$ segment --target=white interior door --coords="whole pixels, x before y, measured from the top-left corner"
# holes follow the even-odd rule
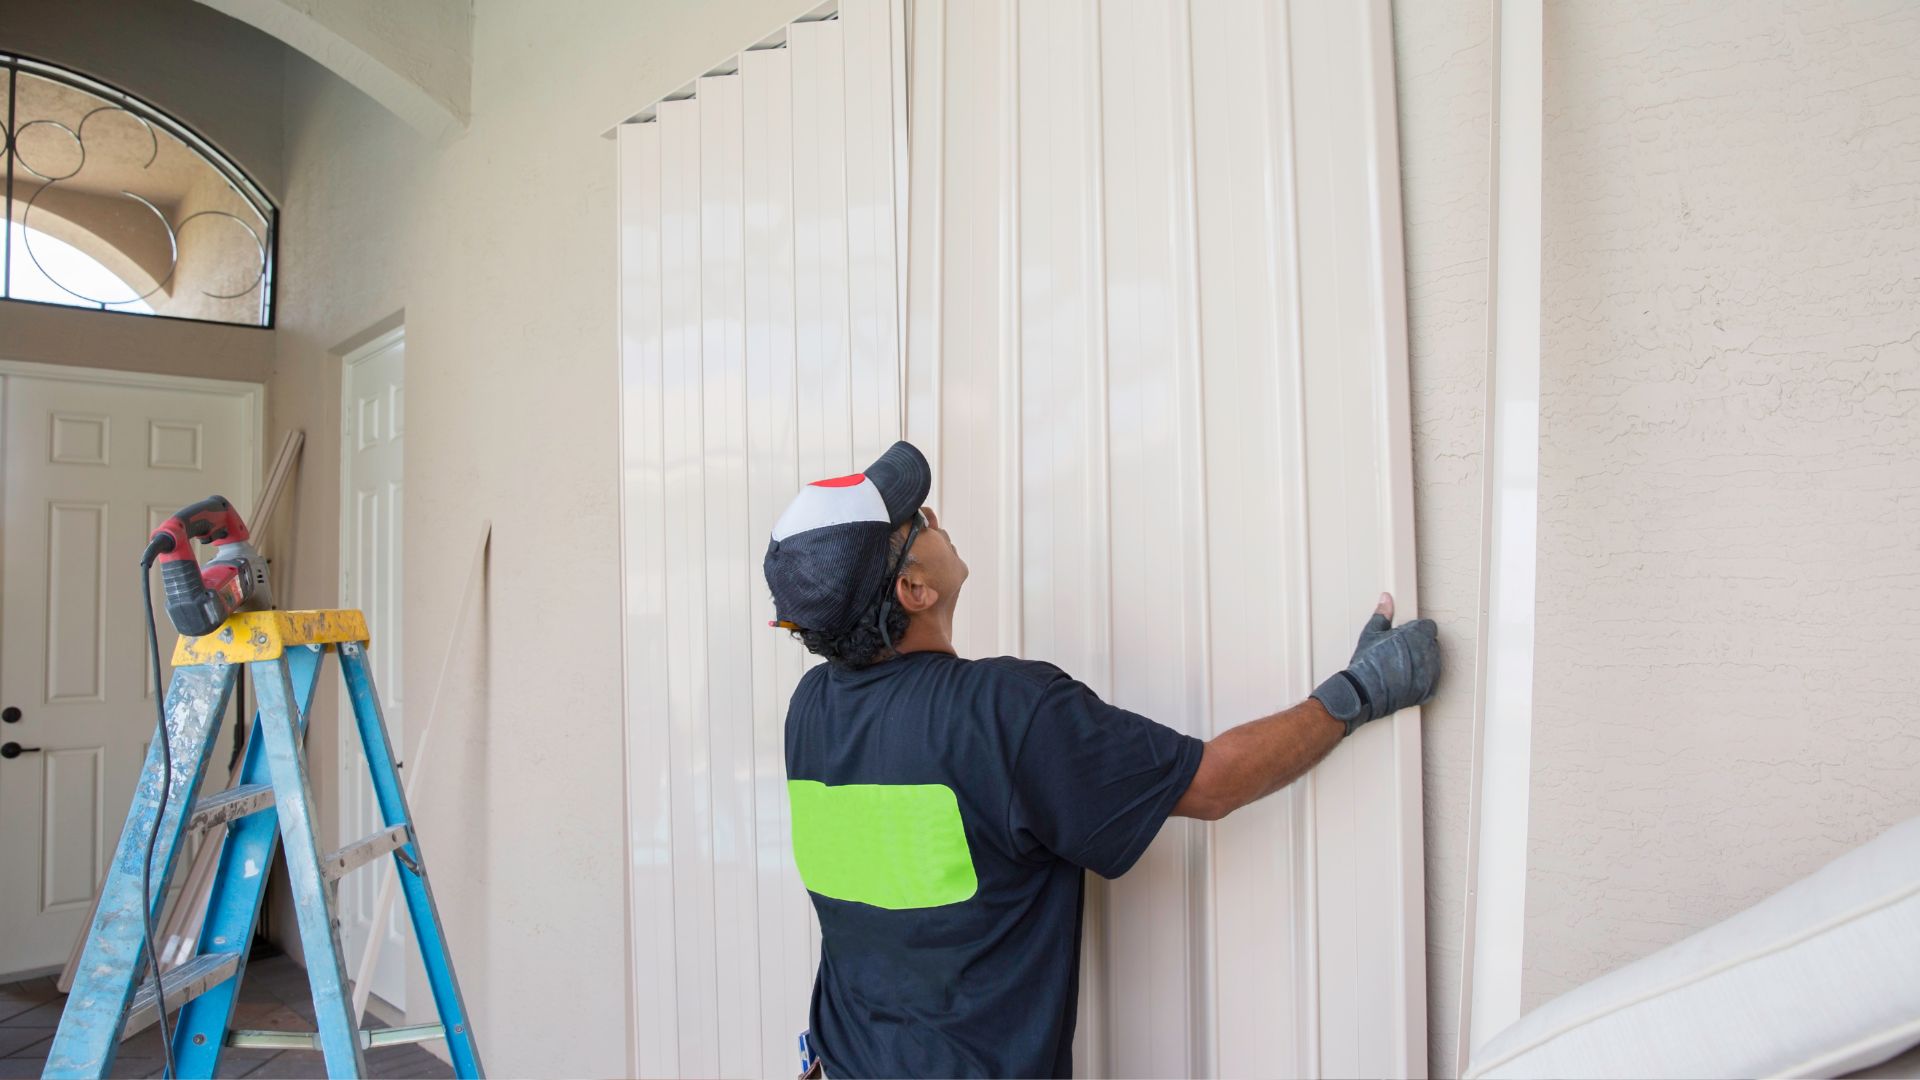
[[[369,624],[371,664],[389,736],[398,754],[404,746],[404,692],[401,657],[404,388],[404,337],[399,329],[346,356],[343,380],[341,558],[342,606],[362,610]],[[359,737],[344,701],[339,725],[342,844],[376,832],[382,825]],[[377,900],[378,878],[371,863],[340,879],[338,897],[344,955],[351,960],[362,955]],[[412,948],[397,894],[372,982],[372,993],[399,1009],[404,1007],[405,970]]]
[[[30,749],[0,763],[0,977],[59,966],[68,956],[115,845],[156,722],[136,560],[150,529],[174,509],[214,494],[225,494],[245,514],[251,510],[258,473],[259,387],[21,366],[0,368],[0,454],[4,455],[4,516],[0,520],[0,708],[0,741]],[[154,588],[163,665],[174,639],[157,582]],[[228,729],[223,729],[222,754],[208,774],[223,779]]]

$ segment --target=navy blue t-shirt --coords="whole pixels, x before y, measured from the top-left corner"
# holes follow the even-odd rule
[[[829,1076],[1068,1076],[1076,1015],[1084,868],[1115,878],[1135,864],[1191,781],[1201,759],[1201,741],[1109,704],[1050,664],[1005,658],[970,661],[942,653],[914,653],[858,671],[816,666],[797,685],[786,722],[786,752],[796,861],[818,913],[824,941],[810,1016],[813,1046]]]

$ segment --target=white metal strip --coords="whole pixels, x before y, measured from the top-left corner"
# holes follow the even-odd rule
[[[895,217],[891,76],[891,0],[845,0],[838,25],[843,41],[842,83],[845,108],[845,175],[848,265],[848,293],[854,467],[863,467],[900,436],[897,283],[893,229]]]
[[[747,160],[745,175],[747,481],[749,513],[748,536],[758,545],[801,482],[797,460],[794,372],[794,248],[791,53],[785,49],[748,52],[742,58]],[[791,863],[785,778],[784,723],[787,701],[803,669],[801,652],[786,636],[761,626],[771,615],[759,589],[749,589],[749,629],[753,670],[755,826],[760,866],[759,885],[759,926],[761,965],[761,1075],[775,1075],[792,1066],[791,1028],[806,1013],[812,974],[812,932],[804,889]]]
[[[1285,321],[1293,264],[1289,222],[1279,218],[1288,93],[1284,51],[1274,48],[1274,32],[1285,12],[1261,0],[1232,0],[1193,7],[1193,79],[1200,270],[1200,333],[1209,357],[1204,376],[1208,476],[1238,476],[1207,507],[1215,726],[1220,729],[1273,711],[1279,701],[1309,690],[1305,622],[1284,615],[1291,579],[1306,571],[1307,553],[1288,525],[1303,513],[1305,493],[1291,432],[1299,427],[1299,400],[1290,393],[1299,361]],[[1309,995],[1295,926],[1303,917],[1295,858],[1274,857],[1277,837],[1283,853],[1296,833],[1297,794],[1289,793],[1246,808],[1214,827],[1212,881],[1216,1070],[1219,1075],[1310,1075],[1311,1067],[1298,1018]],[[1270,553],[1260,558],[1246,558],[1253,537]]]
[[[680,998],[679,1049],[682,1072],[716,1076],[720,1071],[720,1011],[715,970],[713,772],[709,738],[711,710],[708,657],[706,470],[701,359],[700,101],[693,99],[661,103],[658,113],[662,136],[662,202],[663,430],[666,477],[666,563],[670,710],[669,760],[673,773],[672,829],[675,858],[675,985]]]
[[[617,133],[619,169],[623,599],[628,815],[630,980],[630,1068],[637,1076],[660,1077],[680,1075],[677,1048],[678,998],[668,977],[674,969],[673,845],[671,832],[672,774],[669,764],[667,655],[670,631],[666,610],[664,453],[662,396],[661,163],[660,124],[622,126]]]
[[[1542,0],[1500,0],[1495,13],[1498,41],[1490,313],[1492,342],[1488,386],[1483,500],[1482,601],[1473,790],[1470,818],[1471,844],[1465,926],[1471,935],[1463,954],[1460,1065],[1463,1070],[1473,1051],[1520,1016],[1527,865],[1539,456],[1544,29]]]
[[[739,660],[750,648],[747,608],[750,582],[758,577],[758,561],[749,557],[745,467],[743,186],[744,182],[743,103],[738,75],[706,77],[699,82],[700,359],[698,399],[702,418],[703,495],[696,504],[704,511],[708,668],[703,674],[710,700],[706,736],[711,770],[715,988],[718,1011],[720,1075],[745,1075],[761,1069],[757,865],[753,840],[754,810],[751,684],[740,677]]]
[[[801,384],[803,422],[810,412],[820,437],[818,472],[807,474],[806,480],[846,474],[862,468],[872,459],[856,460],[853,384],[849,332],[850,294],[845,94],[843,75],[843,38],[838,22],[794,24],[789,33],[789,47],[793,54],[795,190],[802,335],[812,365],[803,365]]]
[[[909,132],[918,132],[907,139],[908,181],[905,336],[908,361],[905,374],[905,434],[937,464],[943,452],[942,398],[945,321],[945,177],[948,128],[946,117],[946,37],[947,5],[945,0],[915,0],[909,49],[914,58],[909,67]],[[937,508],[947,505],[941,471],[936,464],[929,502]]]
[[[1022,653],[1048,659],[1105,693],[1110,690],[1110,641],[1107,622],[1105,396],[1099,389],[1105,365],[1100,253],[1098,8],[1089,0],[1022,4],[1017,9],[1018,170],[1013,178],[1020,206],[1013,260],[1018,279],[1014,310],[1047,314],[1013,321],[1019,362],[1019,501],[1021,575],[1018,605]],[[1076,1067],[1085,1075],[1109,1075],[1105,913],[1106,887],[1096,875],[1089,874],[1075,1055]]]
[[[1194,388],[1199,360],[1189,328],[1191,228],[1183,190],[1186,179],[1186,93],[1174,48],[1181,39],[1173,8],[1156,0],[1103,5],[1101,17],[1110,357],[1109,378],[1114,482],[1111,489],[1115,703],[1199,736],[1209,732],[1202,618],[1205,570],[1194,549],[1199,491],[1210,480],[1197,467]],[[1204,897],[1195,895],[1194,860],[1204,859],[1205,829],[1186,820],[1173,820],[1129,875],[1112,884],[1109,896],[1109,994],[1113,1013],[1111,1059],[1116,1068],[1133,1075],[1198,1075],[1206,1070],[1208,1032],[1196,1027],[1195,1002],[1210,975],[1211,959],[1193,948]]]

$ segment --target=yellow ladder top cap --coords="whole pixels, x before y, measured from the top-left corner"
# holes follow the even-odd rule
[[[279,658],[287,647],[305,645],[331,645],[347,642],[366,642],[369,637],[362,611],[351,609],[243,612],[232,616],[211,634],[198,637],[180,636],[171,659],[175,667],[210,664],[242,663]]]

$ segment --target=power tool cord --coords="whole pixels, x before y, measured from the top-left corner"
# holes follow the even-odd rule
[[[142,889],[141,898],[146,951],[155,985],[158,1021],[165,1065],[163,1077],[169,1080],[178,1076],[175,1064],[161,970],[154,942],[156,935],[153,913],[151,878],[153,856],[170,795],[173,765],[170,738],[165,711],[165,697],[152,601],[150,563],[142,561],[141,578],[148,641],[153,670],[158,732],[162,756],[159,805],[154,817],[142,866]]]

